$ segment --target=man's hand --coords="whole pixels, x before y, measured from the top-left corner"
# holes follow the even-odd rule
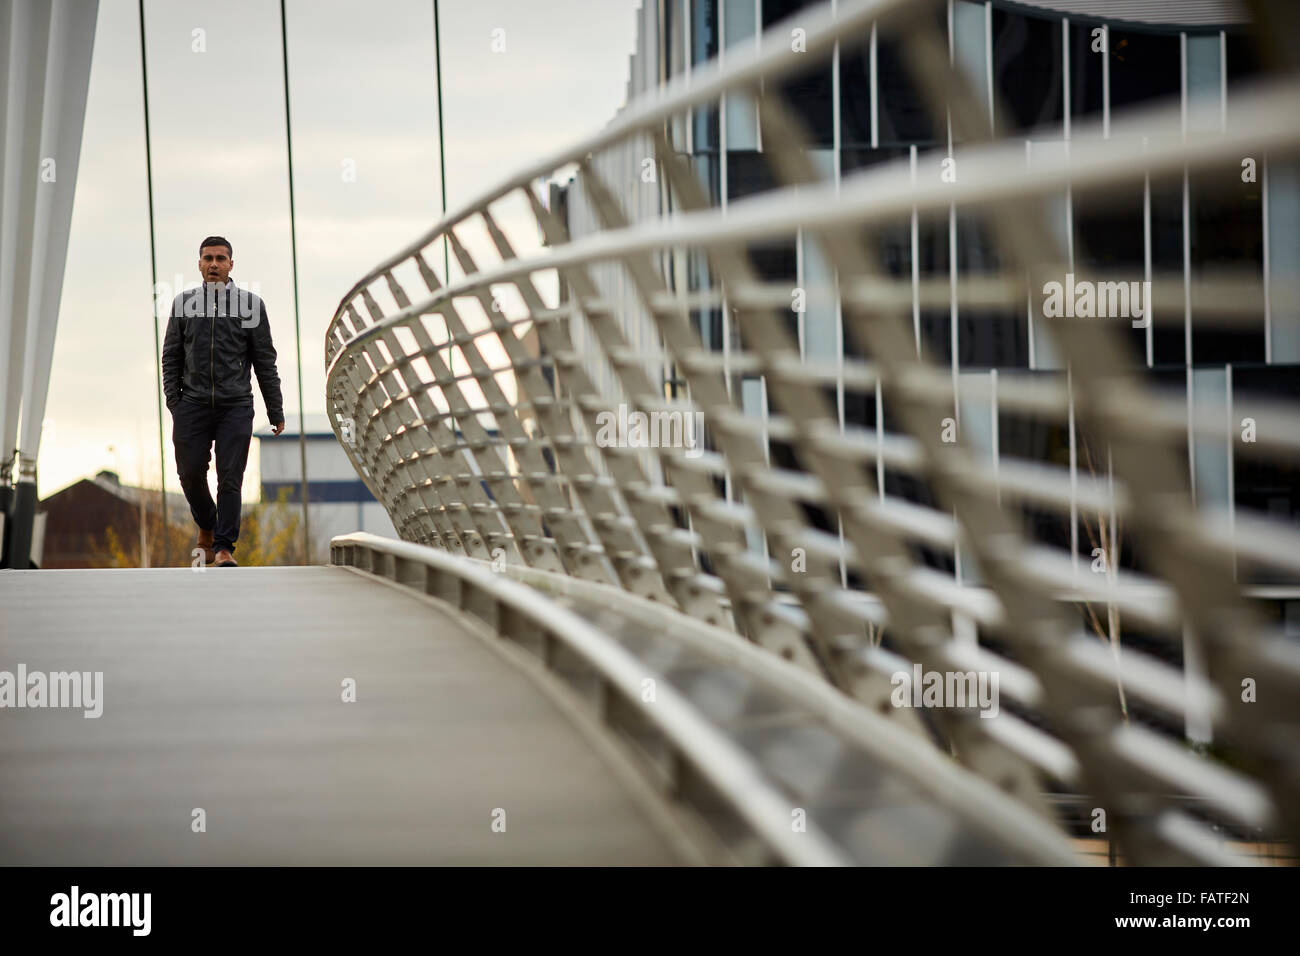
[[[273,437],[278,435],[284,430],[285,426],[285,422],[282,421],[277,423],[272,423],[273,431]]]

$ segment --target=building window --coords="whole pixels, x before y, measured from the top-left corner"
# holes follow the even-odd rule
[[[911,273],[911,235],[909,218],[863,228],[859,233],[859,238],[866,253],[891,279],[907,279]],[[893,161],[907,160],[911,148],[895,146],[880,149],[848,148],[841,150],[841,171],[845,177],[872,166]],[[843,346],[845,357],[856,358],[865,356],[851,327],[845,331]],[[870,400],[874,407],[874,392]]]
[[[1227,84],[1231,87],[1244,80],[1249,80],[1258,76],[1262,70],[1255,38],[1249,33],[1227,31],[1225,39],[1226,53],[1225,71]]]
[[[799,317],[802,325],[801,343],[803,355],[808,360],[832,363],[837,359],[838,322],[834,290],[834,271],[815,236],[805,232],[800,235],[800,251],[798,285],[805,290],[805,309]],[[813,150],[808,154],[820,168],[824,179],[833,179],[833,151]]]
[[[1284,286],[1294,282],[1300,274],[1300,163],[1292,161],[1287,163],[1271,162],[1266,169],[1268,200],[1268,251],[1270,267],[1270,282],[1274,287],[1271,295],[1269,329],[1271,362],[1300,362],[1300,302],[1291,294],[1285,292]]]
[[[746,244],[752,266],[762,281],[788,283],[792,290],[797,283],[797,257],[795,235],[760,240]],[[728,198],[731,202],[777,188],[778,184],[765,154],[754,152],[740,152],[728,150]],[[797,338],[798,314],[788,311],[788,322],[793,337]]]
[[[1005,131],[1024,131],[1060,125],[1063,121],[1063,88],[1062,33],[1060,21],[1029,17],[995,8],[992,15],[994,87],[1000,110],[996,120]]]
[[[1300,463],[1281,455],[1253,453],[1253,448],[1240,440],[1243,418],[1250,417],[1258,420],[1263,416],[1251,407],[1259,403],[1294,405],[1300,398],[1300,366],[1263,366],[1243,367],[1234,365],[1232,371],[1233,414],[1227,439],[1233,443],[1234,504],[1237,509],[1247,509],[1270,521],[1294,525],[1300,521]],[[1296,575],[1279,569],[1239,569],[1239,578],[1255,583],[1300,583]]]
[[[1095,193],[1074,197],[1073,221],[1075,230],[1075,266],[1078,273],[1094,273],[1101,281],[1140,282],[1146,279],[1143,204],[1144,187],[1141,181],[1112,185],[1104,196]],[[1146,328],[1133,328],[1131,316],[1106,318],[1129,344],[1131,360],[1137,366],[1146,366]],[[1176,251],[1181,263],[1181,245]]]
[[[1222,107],[1223,83],[1221,38],[1219,33],[1188,35],[1186,41],[1186,73],[1188,110],[1211,108],[1210,120],[1199,128],[1193,127],[1190,131],[1217,131],[1221,126],[1220,116],[1212,107]]]
[[[731,202],[777,188],[778,183],[766,156],[759,152],[733,149],[729,148],[727,158],[728,167],[727,184],[728,201]]]
[[[710,204],[715,207],[720,206],[721,202],[720,156],[716,153],[695,155],[691,159],[698,180],[702,187],[707,193]]]
[[[733,92],[726,95],[726,133],[728,149],[758,149],[758,128],[756,104],[750,96],[739,92]],[[724,45],[728,49],[744,49],[746,45],[752,48],[755,41],[756,19],[755,3],[751,0],[723,0],[722,16]]]
[[[663,12],[665,19],[664,34],[665,52],[663,64],[666,81],[670,82],[685,72],[687,54],[686,43],[687,9],[688,0],[667,0],[663,7]],[[683,152],[687,150],[686,129],[687,118],[681,114],[676,114],[671,119],[669,125],[671,143],[676,150]]]
[[[691,0],[693,17],[691,25],[691,62],[694,69],[716,58],[718,51],[718,0]],[[717,105],[712,103],[706,106],[693,108],[693,148],[695,152],[711,152],[719,149],[718,136],[719,113]]]
[[[1103,56],[1100,38],[1094,38],[1092,30],[1102,28],[1085,23],[1069,22],[1069,98],[1072,123],[1079,118],[1095,114],[1100,115],[1103,110]]]
[[[1240,163],[1234,161],[1221,167],[1193,175],[1189,184],[1190,265],[1193,280],[1192,307],[1192,363],[1219,365],[1225,362],[1263,362],[1265,357],[1265,333],[1263,315],[1228,320],[1207,310],[1198,303],[1195,280],[1208,278],[1207,272],[1231,272],[1237,280],[1259,285],[1258,300],[1263,301],[1263,263],[1261,191],[1259,183],[1242,183]]]
[[[705,348],[714,351],[721,351],[723,347],[722,330],[722,311],[720,306],[705,308],[693,308],[690,313],[692,325],[696,330]],[[701,249],[693,248],[688,251],[686,268],[688,288],[690,292],[706,291],[717,288],[718,284],[710,268],[706,254]],[[720,201],[719,183],[720,159],[718,153],[696,155],[691,158],[696,174],[709,192],[711,205],[718,206]]]
[[[1152,100],[1179,97],[1181,89],[1181,56],[1179,36],[1119,31],[1112,29],[1109,34],[1110,104],[1112,112],[1129,105]]]
[[[841,147],[868,147],[872,146],[871,118],[870,33],[863,33],[860,39],[841,46],[840,55],[840,95]]]
[[[949,276],[949,223],[947,216],[940,218],[923,218],[918,225],[917,257],[919,278],[922,283],[938,279],[947,280]],[[950,307],[935,308],[931,307],[920,309],[920,327],[922,342],[928,353],[929,360],[945,367],[952,363],[952,319]]]
[[[1027,319],[1023,312],[1012,307],[985,308],[958,306],[958,358],[960,368],[1028,367],[1029,360]],[[1001,269],[1000,258],[991,228],[970,214],[959,210],[957,218],[957,260],[960,279],[976,275],[996,275]]]
[[[1177,281],[1181,279],[1184,272],[1182,186],[1178,181],[1165,180],[1151,183],[1151,250],[1153,274]],[[1184,325],[1181,309],[1177,315],[1155,315],[1152,325],[1153,366],[1184,366],[1186,353]]]
[[[987,9],[984,3],[967,0],[955,0],[952,7],[953,48],[952,53],[956,69],[962,76],[975,101],[982,105],[987,118],[989,82],[987,47]],[[954,139],[960,139],[958,127],[954,123]]]
[[[1004,461],[1009,459],[1049,466],[1066,472],[1070,467],[1070,439],[1068,423],[1026,413],[1000,409],[997,418],[997,446],[1000,459]],[[1057,508],[1016,501],[1015,509],[1020,515],[1023,532],[1029,540],[1055,547],[1068,554],[1071,548],[1070,513]],[[1060,372],[1021,372],[1018,376],[1049,376],[1059,380]],[[963,414],[963,428],[968,427]]]
[[[814,61],[810,68],[799,71],[778,81],[777,89],[792,113],[803,126],[812,146],[826,148],[833,147],[833,70],[830,58]],[[814,0],[762,0],[763,30],[768,29],[805,9],[819,12],[823,4]],[[801,26],[797,18],[789,29]]]
[[[930,146],[939,143],[941,133],[947,143],[942,119],[936,124],[931,118],[922,94],[913,81],[897,41],[880,34],[877,44],[877,70],[878,78],[879,142],[881,146],[917,145]]]

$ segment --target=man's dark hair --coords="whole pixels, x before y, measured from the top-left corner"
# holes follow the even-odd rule
[[[228,257],[233,260],[233,249],[229,241],[223,237],[219,236],[209,236],[202,241],[200,245],[200,256],[202,253],[203,248],[211,246],[225,246],[228,251]]]

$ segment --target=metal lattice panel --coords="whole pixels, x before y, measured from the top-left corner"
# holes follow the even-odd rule
[[[404,539],[461,555],[610,585],[750,639],[916,732],[918,748],[938,738],[966,765],[1030,809],[1051,817],[1046,790],[1070,787],[1104,809],[1125,852],[1136,862],[1226,862],[1233,859],[1182,798],[1243,832],[1300,835],[1300,647],[1262,618],[1236,579],[1239,564],[1300,572],[1300,528],[1240,510],[1229,520],[1191,495],[1186,444],[1224,430],[1223,410],[1188,406],[1158,390],[1126,354],[1120,326],[1093,318],[1046,317],[1038,290],[1064,275],[1104,284],[1132,277],[1091,273],[1074,262],[1051,220],[1056,196],[1104,196],[1122,184],[1174,182],[1253,154],[1281,160],[1300,152],[1300,129],[1277,118],[1300,116],[1300,83],[1280,78],[1242,95],[1224,121],[1170,108],[1109,117],[1106,130],[1076,129],[1061,154],[1029,159],[1023,142],[1000,139],[979,96],[960,79],[928,4],[883,0],[802,14],[805,49],[792,52],[788,31],[775,26],[752,54],[732,54],[626,111],[597,135],[536,164],[455,213],[362,279],[338,307],[325,340],[329,398],[339,438]],[[928,159],[954,158],[956,178],[924,177],[906,160],[826,181],[809,156],[807,135],[773,83],[875,31],[898,38],[934,119],[950,126],[953,147]],[[991,380],[990,394],[929,359],[915,329],[918,302],[1027,309],[1069,371]],[[763,158],[777,189],[715,209],[694,167],[671,144],[669,124],[725,95],[755,102],[763,129]],[[834,278],[800,291],[834,304],[852,353],[833,363],[806,360],[791,318],[791,288],[762,280],[749,253],[753,243],[800,233],[815,244]],[[894,278],[881,260],[880,232],[896,224],[955,216],[957,209],[990,232],[999,257],[992,272],[955,279]],[[1052,422],[1082,436],[1092,480],[1061,466],[985,455],[962,420],[964,402],[993,399],[999,409]],[[1151,315],[1180,328],[1193,295],[1226,328],[1264,309],[1262,291],[1229,273],[1168,276],[1151,276]],[[891,707],[896,673],[922,671],[998,673],[1005,707],[991,720],[968,708]],[[655,423],[701,414],[708,445],[659,447],[599,440],[620,402]],[[1103,575],[1024,531],[1024,508],[1057,512],[1096,536],[1109,561]],[[654,162],[661,212],[629,218],[628,202],[598,157],[630,145]],[[1260,437],[1236,453],[1293,462],[1300,447],[1297,410],[1282,402],[1250,407]],[[1176,720],[1204,719],[1235,757],[1217,762],[1129,715],[1128,700]],[[569,168],[599,231],[574,240],[533,184]],[[691,310],[722,308],[734,333],[723,351],[706,348]],[[875,393],[875,429],[845,423],[837,393]],[[1172,650],[1169,655],[1120,648],[1119,621],[1141,627]],[[707,264],[714,286],[692,291],[680,279],[684,255]],[[506,233],[539,228],[547,248],[520,258]],[[757,379],[768,411],[747,415],[735,379]],[[429,264],[444,241],[460,272],[450,283]],[[1141,560],[1121,568],[1118,523]],[[627,317],[630,299],[654,335],[651,345]],[[903,476],[920,492],[902,496],[887,475]],[[605,295],[612,269],[629,299]],[[772,441],[788,448],[793,465],[772,460]],[[1260,685],[1258,700],[1243,702],[1243,680]]]

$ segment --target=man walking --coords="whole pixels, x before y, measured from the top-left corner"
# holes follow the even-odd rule
[[[205,562],[221,567],[237,567],[233,555],[240,525],[241,490],[252,433],[254,407],[249,371],[255,371],[274,435],[279,435],[285,426],[277,362],[264,304],[259,296],[237,287],[228,277],[233,267],[233,249],[227,239],[212,235],[201,242],[199,265],[204,285],[178,294],[173,302],[162,351],[162,376],[166,405],[173,418],[173,443],[180,482],[198,529],[198,544]],[[217,495],[215,505],[208,487],[208,467],[213,443],[216,447]]]

